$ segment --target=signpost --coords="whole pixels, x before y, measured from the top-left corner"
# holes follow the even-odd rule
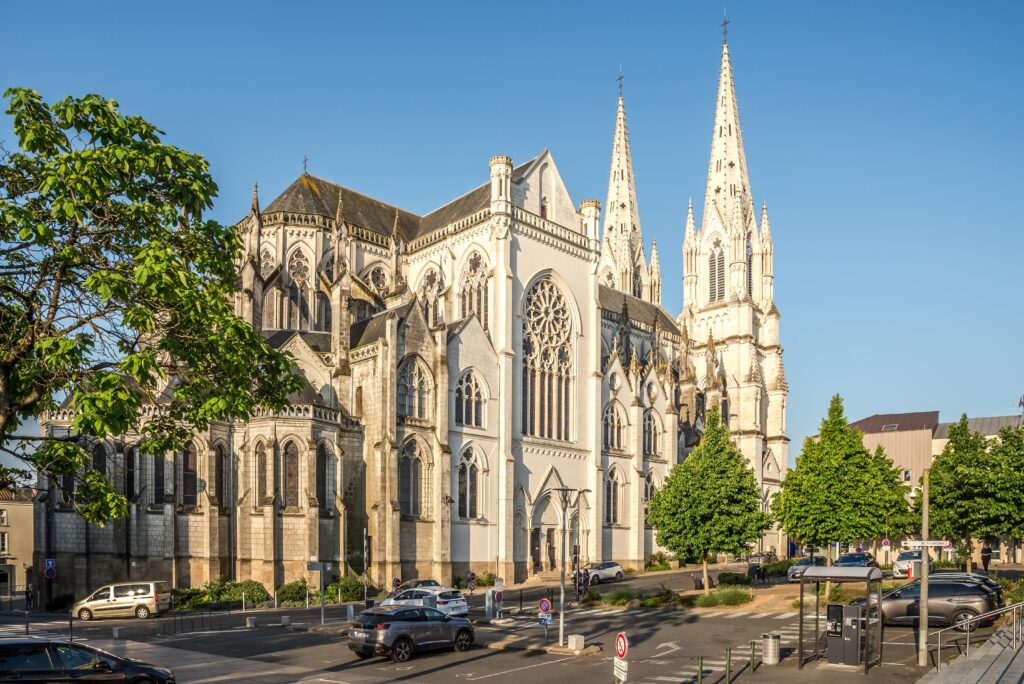
[[[613,664],[613,673],[614,677],[617,682],[626,682],[628,677],[628,662],[626,658],[628,651],[628,640],[625,633],[621,632],[616,635],[615,642],[615,656]]]
[[[925,468],[923,472],[922,485],[922,521],[921,534],[922,540],[921,545],[926,548],[922,549],[922,553],[919,613],[918,646],[918,665],[923,667],[928,665],[928,627],[929,623],[928,614],[929,588],[928,584],[930,552],[926,549],[933,544],[928,540],[929,534],[929,469]],[[968,642],[971,635],[968,630]]]
[[[394,592],[397,594],[399,588],[400,588],[401,584],[400,579],[396,577],[395,579],[394,577],[392,584]]]
[[[548,638],[548,629],[552,622],[552,615],[550,614],[551,606],[551,602],[546,598],[542,598],[538,604],[538,623],[545,628],[545,641],[547,644]]]
[[[307,565],[307,570],[313,572],[318,572],[319,576],[321,607],[321,624],[325,624],[325,577],[326,573],[331,571],[333,566],[330,562],[321,562],[317,560],[317,556],[311,556],[310,561]]]
[[[363,534],[363,565],[364,603],[364,607],[370,607],[367,605],[368,595],[368,590],[367,586],[369,567],[369,546],[367,532],[367,528],[364,527]]]

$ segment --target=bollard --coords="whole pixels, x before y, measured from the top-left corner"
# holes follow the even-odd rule
[[[519,594],[519,610],[520,614],[522,613],[523,609],[523,591],[524,590],[520,589]]]
[[[307,610],[309,608],[310,600],[310,593],[307,589],[306,596],[306,606]]]
[[[246,617],[246,629],[253,629],[257,627],[257,617],[253,616],[254,617]]]
[[[123,640],[125,637],[125,627],[114,627],[112,631],[112,638],[116,640]]]
[[[246,612],[246,597],[244,592],[243,591],[242,598],[242,612]]]
[[[354,605],[348,603],[347,608],[347,621],[351,623],[355,621],[355,614]]]
[[[753,673],[755,669],[755,651],[756,645],[754,640],[750,640],[750,652],[749,669],[750,673]]]
[[[697,660],[697,675],[696,684],[702,684],[703,678],[703,657],[698,655]]]
[[[291,623],[290,618],[290,616],[284,615],[281,616],[281,621],[280,623],[282,627],[290,627]]]
[[[731,648],[726,648],[725,651],[725,684],[731,684]]]

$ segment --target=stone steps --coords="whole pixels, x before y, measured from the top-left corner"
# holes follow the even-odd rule
[[[1013,649],[1011,628],[1000,628],[984,644],[972,650],[969,659],[965,653],[938,671],[933,670],[918,680],[920,684],[1018,684],[1024,681],[1024,649],[1019,641],[1016,650]]]

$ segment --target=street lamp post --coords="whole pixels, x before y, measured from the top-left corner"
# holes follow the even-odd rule
[[[565,575],[567,536],[567,514],[569,508],[577,506],[583,493],[588,493],[590,489],[563,488],[551,489],[559,494],[562,512],[561,522],[562,528],[560,586],[559,607],[559,646],[565,646],[564,634],[565,618]],[[574,500],[571,499],[574,492],[576,496]]]

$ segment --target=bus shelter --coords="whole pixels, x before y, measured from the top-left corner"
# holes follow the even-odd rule
[[[840,618],[838,626],[834,615],[830,616],[824,634],[822,629],[821,600],[820,588],[823,582],[832,582],[840,584],[864,583],[864,601],[862,623],[849,626],[856,628],[857,634],[863,626],[863,649],[862,658],[865,675],[872,666],[882,664],[882,644],[883,622],[881,618],[881,606],[883,573],[876,567],[822,567],[810,566],[800,577],[800,618],[798,652],[798,666],[801,670],[807,662],[822,658],[825,654],[821,646],[825,638],[850,639],[846,621],[842,619],[844,606],[832,606]],[[813,583],[815,591],[814,634],[813,651],[807,652],[805,648],[805,629],[810,618],[805,619],[805,604],[804,600],[805,586]],[[876,598],[871,597],[874,589]],[[855,647],[860,648],[860,642]]]

